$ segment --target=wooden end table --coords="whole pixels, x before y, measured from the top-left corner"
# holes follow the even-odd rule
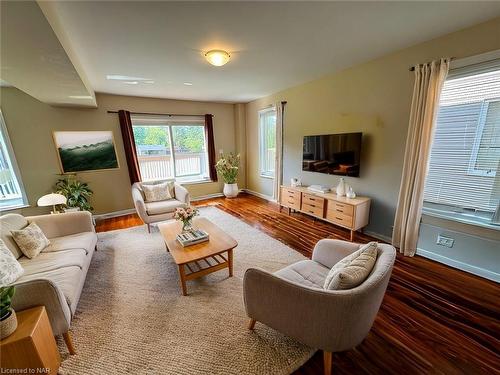
[[[181,233],[182,225],[180,222],[172,222],[159,224],[158,227],[163,237],[167,247],[178,267],[181,287],[183,296],[187,295],[186,281],[198,278],[217,271],[228,268],[229,272],[229,277],[233,277],[233,250],[238,244],[234,239],[217,226],[207,219],[203,217],[198,217],[194,219],[193,224],[197,229],[203,230],[209,234],[209,241],[185,247],[184,247],[176,240],[176,236]]]
[[[12,370],[12,373],[45,374],[57,374],[61,361],[59,353],[50,323],[44,306],[37,307],[17,312],[18,327],[14,333],[0,341],[0,363],[2,370],[7,369]]]

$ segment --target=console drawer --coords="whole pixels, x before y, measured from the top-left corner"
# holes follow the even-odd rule
[[[348,228],[352,228],[353,224],[353,216],[351,215],[347,215],[340,212],[338,212],[331,210],[327,210],[326,219],[334,223]]]
[[[323,218],[323,205],[319,206],[314,205],[303,201],[302,204],[301,210],[305,213],[313,215],[319,217]]]
[[[300,208],[300,201],[301,193],[297,191],[285,188],[281,188],[281,195],[280,202],[282,206],[288,207],[290,208],[299,210]]]
[[[353,216],[354,211],[354,207],[352,205],[338,202],[332,200],[328,200],[327,210],[331,211],[349,216]]]
[[[319,207],[323,208],[324,206],[325,199],[311,194],[303,193],[302,198],[303,203],[305,203],[315,207]]]

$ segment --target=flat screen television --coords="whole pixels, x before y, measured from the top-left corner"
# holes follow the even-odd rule
[[[303,165],[302,169],[306,171],[345,176],[359,177],[360,167],[362,132],[357,133],[349,133],[321,135],[304,136],[303,145]]]

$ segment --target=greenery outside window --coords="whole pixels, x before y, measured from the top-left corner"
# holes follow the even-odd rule
[[[0,112],[0,211],[19,208],[27,206],[27,201],[26,196],[13,150],[8,134],[6,126],[1,111]]]
[[[259,141],[260,163],[260,175],[264,177],[274,178],[275,174],[276,146],[276,109],[274,107],[259,111]]]
[[[207,145],[203,116],[132,116],[133,129],[140,171],[143,181],[148,181],[166,179],[174,179],[181,182],[188,182],[209,181]]]

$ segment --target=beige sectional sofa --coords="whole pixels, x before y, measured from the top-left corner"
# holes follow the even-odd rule
[[[26,217],[16,214],[8,214],[0,217],[0,236],[10,250],[18,260],[24,269],[24,273],[14,284],[16,288],[16,293],[13,300],[13,309],[21,310],[35,306],[42,305],[46,307],[51,325],[55,335],[62,334],[68,346],[70,353],[74,352],[68,331],[84,285],[87,273],[97,242],[97,236],[94,229],[91,214],[87,212],[72,212],[61,214]],[[30,259],[24,256],[11,236],[9,231],[23,228],[33,221],[39,226],[50,241],[50,245],[34,258]]]

